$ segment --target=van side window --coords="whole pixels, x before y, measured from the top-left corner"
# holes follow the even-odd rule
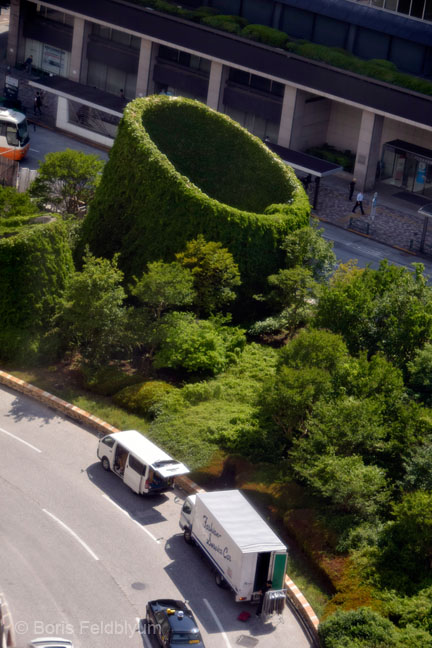
[[[111,448],[114,446],[115,441],[111,436],[110,438],[109,436],[102,439],[102,443],[106,445]]]
[[[129,467],[131,468],[139,474],[141,475],[145,473],[146,467],[139,461],[134,457],[131,455],[129,455]]]

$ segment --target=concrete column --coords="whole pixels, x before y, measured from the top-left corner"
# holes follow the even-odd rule
[[[352,24],[349,25],[348,33],[346,41],[345,49],[350,52],[353,52],[355,40],[357,32],[357,26]]]
[[[290,149],[293,124],[297,95],[297,90],[294,86],[285,85],[279,131],[277,144]]]
[[[17,64],[17,57],[20,26],[20,0],[11,0],[10,9],[10,19],[8,36],[7,57],[7,64],[13,67]]]
[[[83,49],[85,25],[85,20],[75,16],[74,22],[72,45],[70,58],[69,79],[78,82],[81,80],[81,66]]]
[[[212,61],[211,64],[206,105],[215,110],[218,110],[221,93],[222,84],[223,64],[216,61]]]
[[[380,158],[380,147],[384,118],[369,111],[363,109],[358,142],[354,173],[357,180],[357,187],[365,191],[371,191],[375,184],[376,172],[377,164]]]
[[[150,74],[153,68],[152,49],[152,41],[145,38],[141,38],[141,43],[138,67],[137,77],[136,96],[147,96],[150,92]]]
[[[276,29],[280,29],[280,22],[282,11],[282,5],[280,2],[274,2],[274,7],[272,21],[272,27]]]

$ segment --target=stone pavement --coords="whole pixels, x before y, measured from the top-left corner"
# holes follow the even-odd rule
[[[432,257],[432,222],[428,227],[424,244],[424,251],[420,254],[420,248],[425,217],[418,213],[419,206],[393,196],[401,192],[401,188],[382,183],[378,183],[375,189],[378,193],[377,204],[374,221],[369,218],[373,193],[366,194],[363,204],[365,213],[363,217],[358,209],[354,215],[352,209],[355,203],[348,200],[349,190],[348,184],[353,176],[345,172],[331,176],[325,177],[321,180],[321,184],[317,208],[312,213],[320,219],[383,243],[412,252],[420,257]],[[308,193],[311,202],[313,198],[314,183],[310,184]],[[354,199],[357,192],[356,188]]]

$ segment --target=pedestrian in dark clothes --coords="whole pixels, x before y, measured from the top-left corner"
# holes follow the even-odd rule
[[[309,186],[312,181],[312,177],[311,174],[309,174],[303,178],[302,181],[303,184],[306,191],[307,191]]]
[[[356,183],[356,178],[353,178],[351,182],[349,184],[349,198],[350,202],[352,200],[355,187]]]
[[[265,595],[267,591],[271,590],[272,586],[272,582],[271,581],[267,581],[265,585],[261,588],[260,592],[260,596],[257,609],[256,612],[256,616],[259,617],[261,616]]]
[[[41,95],[39,91],[37,91],[35,96],[34,99],[34,114],[42,115],[41,107],[42,105],[42,99]]]
[[[25,63],[25,68],[27,73],[31,75],[32,69],[33,58],[31,54],[26,60]]]
[[[360,208],[362,215],[364,215],[363,204],[363,199],[364,197],[362,192],[359,192],[357,195],[356,199],[356,203],[352,210],[353,213],[355,213],[357,208],[360,207]]]

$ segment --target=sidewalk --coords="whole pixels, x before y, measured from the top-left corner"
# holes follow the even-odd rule
[[[420,247],[425,217],[418,213],[419,205],[397,198],[395,194],[401,193],[401,189],[387,184],[379,183],[375,189],[378,193],[375,217],[373,223],[369,217],[373,192],[365,193],[364,206],[365,216],[358,211],[353,215],[352,211],[355,201],[348,201],[349,189],[349,183],[353,175],[343,172],[332,176],[324,177],[321,182],[317,209],[312,212],[320,219],[383,243],[412,252],[421,256],[432,256],[432,223],[428,225],[424,246],[424,252],[420,254]],[[310,184],[308,193],[311,200],[313,196],[314,183]]]

